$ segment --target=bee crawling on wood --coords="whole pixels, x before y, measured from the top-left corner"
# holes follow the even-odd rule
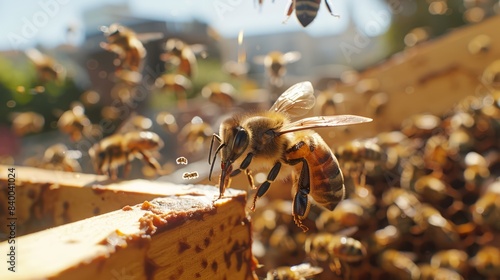
[[[209,180],[211,176],[217,153],[221,152],[221,167],[222,171],[219,181],[220,194],[219,198],[223,197],[225,189],[230,186],[230,178],[244,171],[253,187],[253,180],[249,171],[252,167],[270,170],[265,181],[257,190],[253,200],[252,210],[254,210],[256,200],[265,194],[282,169],[286,170],[283,175],[292,174],[294,195],[292,214],[296,225],[306,232],[308,228],[301,222],[307,217],[309,208],[309,196],[313,198],[315,202],[331,211],[345,195],[344,179],[337,160],[330,148],[319,135],[311,129],[322,127],[330,127],[360,123],[371,122],[370,118],[352,115],[320,116],[305,118],[292,122],[288,118],[302,116],[314,106],[315,100],[313,87],[310,82],[302,82],[291,87],[280,96],[269,111],[260,113],[236,115],[226,120],[221,124],[219,134],[213,135],[209,157],[210,171]],[[212,150],[215,139],[220,142],[212,160]]]

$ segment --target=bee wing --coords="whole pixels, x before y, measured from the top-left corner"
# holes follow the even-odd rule
[[[36,64],[40,64],[44,62],[46,60],[47,56],[43,54],[38,50],[33,48],[32,48],[25,50],[25,53],[28,58]]]
[[[301,56],[301,53],[297,51],[290,51],[292,52],[288,52],[283,55],[284,60],[288,63],[292,63],[297,61],[300,60]]]
[[[266,58],[266,56],[264,55],[258,55],[253,57],[253,62],[256,64],[263,65]]]
[[[206,51],[207,47],[205,45],[201,44],[193,44],[189,46],[193,53],[195,54],[199,54],[205,51]]]
[[[160,32],[150,32],[148,33],[140,33],[136,34],[136,38],[143,43],[145,43],[156,40],[162,39],[164,36],[164,34]]]
[[[373,119],[354,115],[337,115],[335,116],[319,116],[311,117],[299,120],[288,124],[283,126],[278,132],[280,134],[302,130],[315,128],[326,127],[331,127],[356,124],[360,123],[371,122]]]
[[[294,84],[282,94],[271,107],[270,111],[279,112],[285,113],[292,117],[296,117],[301,116],[305,114],[313,107],[315,103],[314,90],[311,83],[308,81]]]

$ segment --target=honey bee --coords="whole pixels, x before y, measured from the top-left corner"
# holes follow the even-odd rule
[[[164,111],[163,112],[159,112],[156,117],[156,123],[161,126],[169,133],[176,133],[178,130],[178,125],[174,115],[168,112]]]
[[[26,56],[34,63],[36,70],[38,78],[43,83],[47,82],[52,81],[60,82],[64,80],[66,75],[66,71],[64,67],[60,64],[56,62],[53,58],[47,55],[42,53],[36,49],[29,49],[25,51]]]
[[[357,229],[356,227],[352,228],[348,228],[344,230],[346,234],[341,233],[337,234],[334,234],[326,232],[319,233],[308,237],[305,242],[305,252],[312,260],[322,262],[327,261],[332,272],[336,272],[338,275],[342,275],[342,268],[343,268],[344,278],[349,280],[350,270],[347,263],[353,263],[358,262],[364,259],[367,253],[366,249],[362,243],[358,240],[347,236]]]
[[[40,167],[42,168],[54,170],[61,170],[71,172],[81,172],[81,167],[77,159],[81,157],[81,151],[69,150],[64,144],[55,144],[46,149],[43,158],[42,163]]]
[[[427,204],[422,204],[421,211],[423,218],[423,222],[421,225],[422,228],[429,237],[440,246],[451,246],[459,241],[460,237],[454,224],[442,216],[438,210],[431,206]]]
[[[214,132],[210,124],[204,121],[199,116],[195,116],[192,120],[183,127],[178,134],[177,137],[178,142],[182,147],[183,152],[191,155],[196,153],[202,150],[207,147],[211,137]]]
[[[24,112],[22,113],[14,113],[10,116],[12,116],[12,128],[15,134],[19,136],[23,136],[30,133],[36,133],[40,132],[43,128],[45,123],[45,118],[41,115],[37,113],[33,112]]]
[[[500,206],[498,202],[500,201],[500,182],[498,179],[496,182],[492,183],[484,194],[477,200],[473,206],[472,216],[474,221],[480,225],[488,226],[500,231]]]
[[[125,165],[124,175],[127,176],[131,168],[130,163],[135,158],[142,158],[145,162],[159,173],[161,173],[161,167],[158,161],[152,155],[162,148],[164,144],[162,140],[156,133],[147,131],[130,131],[130,132],[114,134],[101,140],[100,142],[93,145],[89,150],[89,154],[92,158],[95,170],[100,174],[104,174],[111,175],[112,180],[117,178],[117,170],[120,165]]]
[[[481,275],[489,277],[496,277],[500,276],[500,249],[495,246],[483,246],[477,253],[470,261],[470,262],[476,269]]]
[[[388,248],[393,248],[395,244],[401,240],[401,235],[398,229],[395,226],[389,225],[385,227],[377,230],[371,234],[368,240],[368,249],[370,253],[378,253]]]
[[[319,267],[315,267],[308,263],[304,263],[289,267],[287,266],[279,267],[268,272],[265,280],[304,280],[309,277],[317,275],[322,273],[323,269]]]
[[[155,86],[160,89],[173,92],[176,96],[176,98],[180,107],[186,107],[187,93],[193,86],[192,81],[185,76],[180,74],[173,74],[167,73],[169,74],[164,74],[157,78],[155,82]]]
[[[316,220],[316,225],[319,230],[329,232],[333,232],[337,231],[341,228],[344,228],[358,226],[365,223],[369,217],[368,213],[360,203],[356,200],[349,198],[341,201],[336,207],[333,211],[322,211]]]
[[[210,101],[218,105],[222,108],[230,108],[234,106],[235,100],[234,96],[236,91],[232,85],[228,83],[224,83],[212,82],[203,87],[201,92],[202,96],[206,98]]]
[[[423,224],[423,216],[421,212],[422,204],[414,193],[404,189],[398,188],[391,188],[384,193],[382,199],[382,203],[388,206],[387,211],[387,217],[389,224],[394,226],[399,231],[403,234],[411,232],[418,228],[418,226]]]
[[[297,18],[297,19],[303,27],[307,27],[316,17],[319,10],[319,5],[320,7],[321,0],[291,0],[286,14],[287,18],[285,21],[291,16],[294,10]],[[338,15],[333,14],[333,13],[328,0],[325,0],[326,7],[332,16],[339,17]]]
[[[355,140],[348,143],[337,148],[336,154],[342,159],[341,161],[342,169],[354,179],[357,180],[359,176],[362,180],[354,183],[357,185],[364,185],[366,173],[374,170],[378,163],[382,161],[384,155],[380,146],[370,139],[366,140]]]
[[[390,274],[397,279],[403,279],[418,280],[421,276],[421,272],[419,267],[415,263],[412,255],[392,249],[388,249],[380,254],[378,259],[381,267]]]
[[[83,133],[84,135],[84,130],[88,129],[91,125],[91,123],[87,116],[85,115],[84,108],[81,104],[74,104],[71,109],[66,111],[62,113],[58,120],[57,125],[60,131],[69,135],[72,141],[77,141],[81,140]]]
[[[200,53],[206,48],[202,45],[198,44],[189,45],[185,42],[179,39],[174,38],[167,40],[165,47],[166,52],[161,57],[162,60],[175,65],[177,69],[176,73],[185,75],[190,78],[194,76],[197,70],[197,64],[196,53]]]
[[[432,267],[438,267],[450,269],[455,271],[461,274],[466,274],[469,268],[468,260],[469,258],[468,254],[464,251],[456,249],[451,249],[449,250],[444,250],[436,252],[431,258],[430,263]]]
[[[428,264],[423,264],[418,266],[421,272],[421,276],[420,280],[432,280],[437,279],[458,280],[463,280],[464,278],[458,273],[457,272],[450,269],[439,267],[434,267]]]
[[[116,53],[119,59],[115,63],[117,66],[117,71],[122,70],[127,70],[139,73],[142,68],[142,62],[146,55],[146,50],[141,42],[137,37],[136,33],[130,29],[116,23],[114,23],[107,27],[102,25],[101,30],[104,34],[108,42],[101,42],[100,45],[105,50]]]
[[[292,172],[294,198],[292,214],[295,222],[302,230],[307,231],[307,227],[302,224],[302,220],[307,217],[309,208],[309,195],[313,198],[315,202],[331,211],[345,195],[344,179],[337,160],[330,148],[318,134],[310,129],[322,127],[330,127],[368,122],[372,119],[353,115],[321,116],[306,118],[291,122],[288,117],[296,117],[304,115],[314,106],[315,100],[313,87],[310,82],[303,82],[295,85],[286,90],[272,106],[269,111],[260,113],[236,115],[224,121],[220,126],[219,135],[213,134],[209,157],[210,171],[210,179],[217,154],[221,152],[221,173],[219,181],[220,194],[219,198],[223,197],[225,189],[230,186],[230,178],[244,171],[252,183],[249,167],[252,161],[257,168],[270,169],[266,181],[261,184],[254,197],[252,207],[254,211],[256,200],[267,192],[271,184],[277,178],[283,164],[286,176]],[[217,139],[220,143],[211,161],[213,144]]]
[[[301,53],[296,51],[284,53],[277,51],[273,51],[264,56],[258,56],[254,57],[254,62],[258,64],[263,64],[269,76],[271,85],[273,85],[280,88],[283,84],[283,78],[286,73],[286,65],[298,61],[301,57]]]

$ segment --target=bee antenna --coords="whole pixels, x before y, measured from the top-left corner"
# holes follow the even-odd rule
[[[209,181],[211,181],[211,176],[213,169],[213,168],[215,164],[216,157],[218,153],[222,148],[226,146],[223,142],[222,144],[219,145],[214,154],[213,161],[212,159],[211,166],[209,174]]]
[[[209,153],[208,159],[208,163],[211,164],[211,161],[210,160],[212,156],[211,156],[213,148],[214,141],[216,138],[219,142],[220,144],[221,140],[220,136],[214,133],[212,137]],[[220,145],[217,149],[217,151],[219,151],[220,147]],[[217,153],[217,152],[215,153],[216,155]]]

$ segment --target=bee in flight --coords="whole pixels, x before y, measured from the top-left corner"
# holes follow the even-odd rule
[[[320,6],[321,0],[291,0],[289,3],[286,14],[288,19],[294,11],[298,20],[303,27],[307,27],[316,17]],[[333,13],[328,0],[325,0],[325,3],[329,12],[332,16],[339,17],[338,15],[333,14]]]
[[[210,171],[209,178],[210,180],[217,154],[221,152],[221,173],[219,181],[220,194],[219,198],[223,197],[225,189],[230,186],[230,178],[244,171],[248,177],[249,183],[253,187],[253,181],[249,167],[251,163],[258,169],[270,169],[267,179],[257,190],[253,200],[252,210],[254,210],[256,200],[265,194],[282,169],[288,169],[283,174],[292,174],[294,195],[292,215],[297,226],[305,231],[309,230],[301,221],[307,217],[309,206],[308,196],[312,197],[317,203],[331,211],[343,199],[345,195],[344,179],[337,160],[332,151],[320,136],[311,129],[322,127],[330,127],[360,123],[371,122],[370,118],[352,115],[318,116],[306,118],[291,122],[289,118],[301,116],[308,112],[314,105],[315,100],[313,87],[310,82],[302,82],[291,87],[280,96],[268,112],[237,115],[224,121],[220,127],[219,135],[213,134],[209,157]],[[215,139],[221,142],[212,158],[212,150]]]

